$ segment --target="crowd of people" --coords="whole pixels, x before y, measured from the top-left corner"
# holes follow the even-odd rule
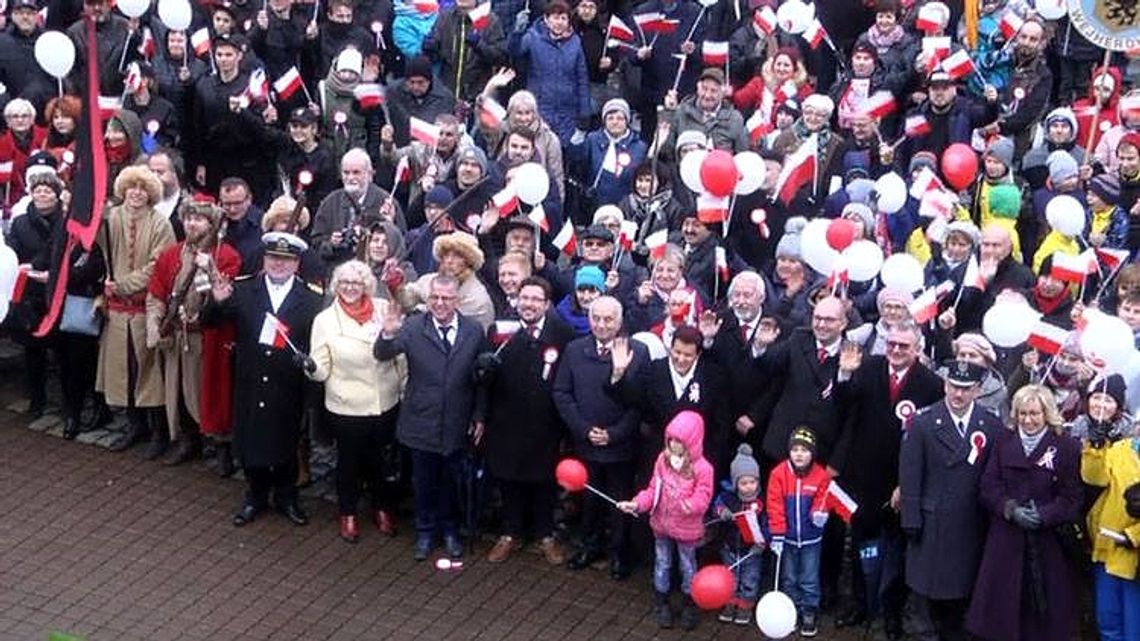
[[[904,610],[918,639],[1069,640],[1079,627],[1105,641],[1140,640],[1140,370],[1131,356],[1140,343],[1140,56],[1100,50],[1046,0],[829,0],[806,6],[795,0],[648,0],[641,5],[597,0],[466,0],[194,2],[189,29],[167,28],[161,1],[133,17],[106,0],[9,0],[0,38],[0,178],[6,242],[20,265],[5,329],[23,345],[30,414],[44,412],[49,364],[59,368],[66,439],[128,417],[114,451],[146,443],[145,457],[177,466],[207,452],[220,475],[242,468],[248,493],[232,524],[246,527],[272,506],[297,526],[308,523],[296,489],[307,481],[312,436],[333,435],[340,538],[359,541],[362,500],[379,533],[394,537],[407,485],[414,500],[414,558],[459,557],[488,504],[496,504],[498,536],[486,559],[501,563],[533,540],[547,562],[577,570],[600,566],[622,581],[638,556],[653,554],[654,618],[663,627],[698,625],[691,584],[704,545],[733,569],[736,590],[718,620],[748,625],[769,573],[797,606],[799,636],[816,636],[820,611],[833,607],[839,628],[880,622],[888,639],[904,638]],[[67,33],[77,52],[71,73],[53,78],[37,64],[36,39],[51,29]],[[712,198],[704,161],[726,152],[748,169],[732,197]],[[554,480],[559,459],[581,459],[595,492],[568,502]],[[1132,341],[1093,351],[1094,329],[1127,326]],[[638,550],[632,531],[647,512],[654,550]],[[1010,341],[1011,305],[1033,325]],[[1123,3],[1104,17],[1130,28],[1135,17]],[[105,209],[79,211],[105,189]]]

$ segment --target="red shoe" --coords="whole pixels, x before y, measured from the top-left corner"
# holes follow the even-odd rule
[[[379,531],[383,534],[390,537],[396,537],[397,530],[394,518],[390,512],[383,510],[377,510],[374,514],[374,520]]]
[[[356,543],[359,538],[359,531],[356,516],[340,516],[340,537],[347,542],[352,543]]]

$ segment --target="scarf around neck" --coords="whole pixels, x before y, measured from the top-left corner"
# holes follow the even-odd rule
[[[350,304],[342,296],[337,295],[337,301],[344,313],[361,325],[364,325],[372,319],[374,314],[374,305],[370,296],[364,294],[356,303]]]

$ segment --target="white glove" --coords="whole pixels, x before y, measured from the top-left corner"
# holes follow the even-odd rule
[[[817,527],[824,527],[829,517],[829,513],[820,511],[811,513],[811,517],[812,523]]]
[[[780,539],[775,539],[770,543],[769,547],[774,554],[779,557],[782,553],[784,542],[782,538],[778,538]]]
[[[577,145],[581,144],[585,141],[586,137],[586,132],[576,128],[570,140],[570,145]]]

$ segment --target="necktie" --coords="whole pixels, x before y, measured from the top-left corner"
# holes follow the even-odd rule
[[[964,439],[966,435],[966,427],[964,421],[959,419],[955,419],[955,425],[957,430],[960,436]]]
[[[537,340],[540,332],[539,327],[537,323],[536,323],[529,326],[528,329],[530,336],[533,340]]]
[[[897,402],[899,394],[901,390],[901,378],[897,372],[892,372],[889,374],[888,391],[890,400],[892,404]]]
[[[819,364],[823,365],[826,361],[828,357],[828,350],[825,348],[820,348],[818,351],[818,356]]]
[[[749,339],[750,329],[748,325],[741,325],[740,329],[741,337],[742,342],[747,345],[749,343]]]
[[[451,328],[451,325],[445,325],[440,327],[440,333],[442,341],[446,349],[449,351],[452,346],[449,336]]]
[[[610,352],[610,348],[605,346],[598,346],[598,353],[601,358],[604,359],[609,356]]]

